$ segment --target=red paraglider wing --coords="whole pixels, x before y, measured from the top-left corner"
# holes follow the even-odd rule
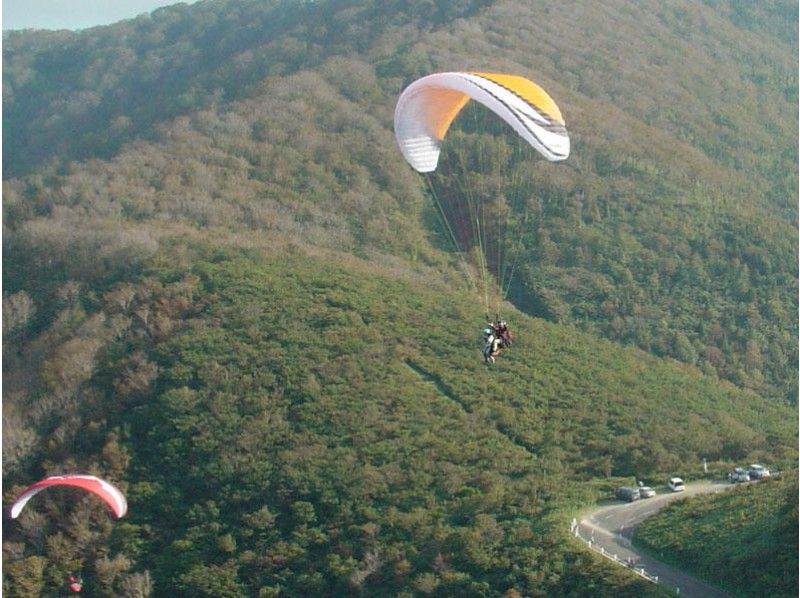
[[[120,490],[110,483],[94,476],[86,475],[66,475],[62,476],[51,476],[29,486],[17,499],[11,509],[11,518],[17,518],[29,500],[40,491],[51,486],[69,486],[79,488],[95,494],[107,504],[117,518],[124,516],[127,510],[127,502]]]

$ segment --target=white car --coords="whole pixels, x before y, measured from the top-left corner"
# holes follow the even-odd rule
[[[762,465],[756,464],[752,464],[749,468],[749,475],[750,479],[761,479],[765,478],[770,477],[770,473],[768,469]]]
[[[674,477],[669,479],[668,483],[668,487],[674,492],[680,492],[685,490],[685,486],[683,480],[677,477]]]
[[[656,495],[656,491],[650,487],[648,486],[643,486],[639,488],[641,498],[650,498]]]

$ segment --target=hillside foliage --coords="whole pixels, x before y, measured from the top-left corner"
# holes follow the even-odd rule
[[[675,503],[637,528],[634,542],[670,561],[699,575],[724,588],[735,597],[761,596],[792,597],[798,592],[798,487],[797,470],[790,470],[775,478],[756,484],[749,484],[715,497],[701,497]]]
[[[787,1],[581,2],[572,11],[555,1],[208,0],[81,32],[5,32],[3,46],[3,485],[6,505],[26,484],[47,474],[78,470],[107,477],[125,489],[131,505],[127,518],[113,522],[101,506],[75,492],[42,493],[3,532],[4,593],[10,596],[58,595],[69,572],[81,571],[91,596],[160,596],[459,596],[660,595],[661,591],[592,556],[565,537],[571,511],[607,493],[622,476],[660,478],[679,471],[689,479],[704,457],[718,469],[749,459],[784,466],[797,460],[797,17],[795,4]],[[397,96],[411,80],[435,70],[510,71],[534,78],[552,94],[565,114],[574,149],[568,161],[552,165],[521,149],[513,133],[473,106],[461,115],[444,144],[440,171],[427,179],[410,170],[393,142],[392,115]],[[488,316],[477,285],[474,239],[452,239],[435,211],[440,201],[449,222],[458,224],[467,192],[496,220],[487,246],[514,257],[515,273],[497,310],[510,321],[519,341],[490,371],[480,361],[478,334]]]
[[[558,167],[533,159],[520,188],[511,190],[524,207],[519,245],[524,249],[509,297],[531,315],[576,325],[619,342],[682,361],[761,393],[795,402],[797,370],[797,119],[796,16],[789,3],[773,2],[750,8],[727,2],[622,5],[595,3],[574,15],[549,4],[463,2],[436,9],[421,1],[400,12],[393,3],[331,3],[220,1],[161,9],[150,16],[84,32],[9,33],[4,44],[4,135],[5,209],[6,251],[36,259],[49,251],[45,237],[94,236],[93,228],[126,230],[176,221],[195,227],[219,226],[232,231],[272,229],[329,246],[378,249],[405,256],[417,254],[421,232],[413,211],[423,202],[424,184],[409,173],[391,139],[391,112],[398,92],[415,77],[435,70],[466,68],[520,72],[542,82],[563,106],[573,138],[573,157]],[[478,171],[484,178],[503,175],[507,151],[488,155]],[[510,132],[486,125],[480,133],[483,144],[514,144]],[[143,230],[133,242],[137,251],[149,243]],[[441,176],[464,177],[464,171],[452,168]],[[91,223],[76,230],[72,217]],[[9,291],[21,284],[5,278]],[[533,55],[526,40],[536,40]]]
[[[7,494],[20,490],[12,481],[67,467],[100,472],[120,483],[129,498],[129,516],[114,524],[100,504],[55,492],[40,495],[6,536],[8,596],[36,580],[47,589],[79,566],[89,589],[108,596],[148,575],[156,595],[416,595],[567,595],[605,587],[641,588],[642,584],[597,563],[566,540],[568,509],[594,495],[579,481],[612,476],[659,477],[704,457],[724,464],[754,453],[771,462],[792,458],[793,429],[783,407],[732,387],[717,386],[683,368],[518,314],[518,343],[495,371],[486,371],[478,356],[479,344],[462,322],[481,322],[481,310],[442,284],[386,276],[368,262],[350,260],[337,266],[329,259],[200,248],[201,255],[156,256],[136,284],[118,282],[98,297],[78,290],[42,337],[38,390],[13,423],[18,437],[29,440],[28,454],[16,461],[4,450]],[[33,353],[18,358],[30,364]]]

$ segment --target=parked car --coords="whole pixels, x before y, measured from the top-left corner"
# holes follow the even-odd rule
[[[751,478],[748,472],[744,469],[740,467],[735,467],[728,475],[729,481],[732,483],[737,483],[748,482]]]
[[[751,464],[749,468],[749,475],[750,479],[761,479],[765,478],[770,477],[770,473],[768,469],[762,465],[756,464]]]
[[[678,477],[671,477],[668,482],[668,486],[673,492],[677,492],[684,491],[685,487],[684,483],[682,479]]]
[[[656,491],[648,486],[641,486],[639,489],[639,493],[641,498],[650,498],[656,495]]]
[[[616,489],[615,494],[618,499],[623,500],[630,502],[640,499],[640,490],[636,488],[628,487],[620,487]]]

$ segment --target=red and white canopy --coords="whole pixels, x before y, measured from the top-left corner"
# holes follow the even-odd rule
[[[120,490],[110,483],[95,476],[75,474],[73,475],[51,476],[33,484],[23,491],[12,506],[10,514],[12,518],[17,518],[29,500],[39,492],[52,486],[69,486],[79,488],[95,494],[105,502],[117,518],[124,516],[127,510],[127,502]]]

